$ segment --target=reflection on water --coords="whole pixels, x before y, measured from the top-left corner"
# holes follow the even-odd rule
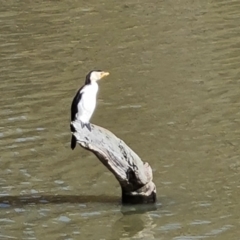
[[[121,218],[116,221],[112,228],[113,235],[112,240],[115,236],[119,236],[119,239],[148,239],[155,239],[154,235],[154,231],[152,231],[156,226],[156,224],[154,224],[153,220],[147,211],[145,214],[139,214],[135,212],[131,214],[124,214]]]
[[[0,89],[1,93],[0,158],[0,239],[44,239],[89,239],[231,239],[238,240],[239,216],[239,114],[239,17],[239,1],[171,1],[140,2],[132,1],[115,3],[107,0],[86,2],[65,0],[60,2],[52,1],[3,1],[0,10]],[[109,129],[122,138],[146,161],[152,165],[159,201],[156,208],[144,211],[125,209],[120,205],[121,190],[116,180],[98,161],[93,155],[79,147],[74,151],[70,150],[69,107],[76,90],[83,83],[85,74],[92,68],[107,69],[111,74],[109,79],[100,83],[97,109],[93,117],[92,122]]]

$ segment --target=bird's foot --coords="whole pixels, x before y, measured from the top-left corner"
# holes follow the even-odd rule
[[[80,121],[81,123],[81,127],[84,128],[85,124],[84,122]]]
[[[91,128],[90,123],[86,123],[88,124],[85,124],[89,131],[91,132]]]
[[[91,128],[90,123],[85,123],[81,121],[81,126],[83,129],[85,125],[87,129],[91,132]]]

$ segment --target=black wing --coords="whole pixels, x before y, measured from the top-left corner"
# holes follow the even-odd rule
[[[78,104],[81,99],[82,95],[81,91],[83,87],[81,87],[77,92],[72,102],[71,109],[71,121],[74,121],[75,119],[76,114],[78,111]],[[72,135],[71,141],[71,145],[72,151],[76,146],[76,140],[75,136]],[[70,129],[73,133],[75,130],[71,124],[70,125]]]
[[[77,92],[72,102],[71,109],[71,121],[74,121],[75,119],[76,114],[78,111],[78,104],[81,99],[83,93],[81,93],[81,91],[83,87],[81,87]]]

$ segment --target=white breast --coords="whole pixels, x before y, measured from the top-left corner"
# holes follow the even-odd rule
[[[82,97],[78,105],[78,109],[77,118],[78,119],[85,123],[88,123],[95,109],[96,105],[96,100],[98,89],[98,85],[97,83],[93,83],[89,85],[87,85],[81,90],[82,96]]]

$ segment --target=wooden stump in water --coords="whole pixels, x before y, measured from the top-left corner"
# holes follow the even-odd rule
[[[91,132],[86,127],[82,128],[80,121],[71,122],[72,133],[75,137],[78,143],[85,149],[90,151],[95,154],[100,161],[111,171],[119,182],[122,190],[122,204],[156,203],[156,189],[155,185],[152,181],[153,179],[152,170],[150,166],[147,162],[143,163],[139,156],[125,144],[122,140],[118,138],[112,133],[108,130],[98,126],[91,124]]]

